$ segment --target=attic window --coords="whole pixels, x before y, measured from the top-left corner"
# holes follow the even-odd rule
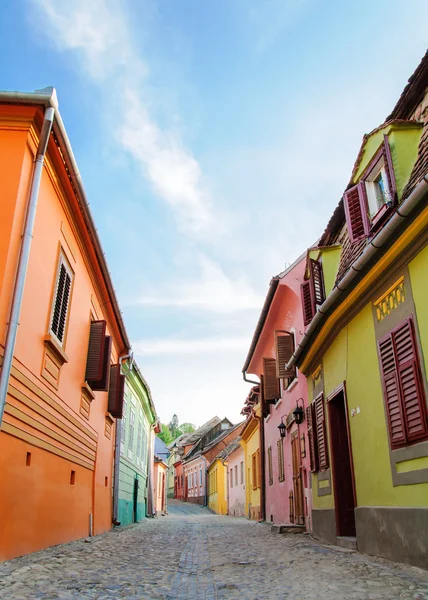
[[[394,206],[397,199],[395,178],[388,137],[384,134],[384,140],[374,157],[362,174],[358,183],[346,191],[344,195],[344,204],[346,219],[350,240],[354,243],[368,236],[372,230]]]

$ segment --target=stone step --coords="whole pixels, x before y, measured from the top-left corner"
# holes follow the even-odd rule
[[[336,544],[341,547],[346,548],[350,550],[357,550],[357,542],[356,537],[346,536],[338,536],[336,539]]]
[[[287,534],[304,533],[306,529],[304,525],[294,524],[272,524],[271,527],[271,532],[279,534]]]

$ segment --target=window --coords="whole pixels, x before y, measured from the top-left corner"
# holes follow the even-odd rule
[[[137,461],[139,460],[141,452],[141,448],[142,430],[142,426],[141,421],[138,426],[137,442],[136,455]]]
[[[196,469],[193,474],[193,484],[195,488],[197,486],[196,471]]]
[[[410,317],[378,341],[378,346],[384,398],[387,412],[390,441],[392,449],[401,447],[428,437],[427,412],[420,365],[417,349],[413,319]]]
[[[124,410],[124,399],[125,377],[121,372],[121,364],[110,365],[110,371],[108,395],[108,410],[111,414],[113,416],[117,418],[121,418]]]
[[[127,416],[126,412],[127,402],[126,397],[124,398],[123,407],[123,414],[121,422],[121,446],[120,450],[123,455],[125,451],[126,433],[126,426]]]
[[[202,468],[200,468],[200,486],[202,486],[203,482]]]
[[[233,488],[233,468],[230,472],[230,487]]]
[[[63,254],[61,253],[59,261],[57,277],[55,289],[55,294],[52,309],[50,332],[61,346],[63,345],[65,336],[67,320],[69,311],[73,274],[70,267]]]
[[[253,490],[256,490],[258,486],[257,462],[257,456],[255,452],[252,456],[252,486]]]
[[[284,460],[283,447],[283,441],[281,437],[277,442],[278,465],[278,478],[279,482],[284,482],[285,480]]]
[[[110,365],[111,347],[112,341],[111,336],[106,335],[106,320],[91,321],[85,375],[85,379],[94,391],[107,391],[109,387],[110,373]]]
[[[263,379],[262,383],[263,387],[263,397],[264,401],[269,402],[274,402],[280,398],[281,394],[279,382],[277,375],[276,359],[267,357],[263,357]]]
[[[235,486],[239,485],[238,484],[238,468],[236,464],[234,468],[235,474]]]
[[[272,449],[270,446],[268,449],[268,471],[269,481],[269,485],[273,485],[273,472],[272,453]]]
[[[275,330],[276,369],[276,375],[278,379],[283,379],[287,384],[284,389],[293,381],[296,376],[296,368],[294,367],[287,371],[286,366],[293,354],[295,349],[295,342],[294,333],[292,332],[281,330]]]
[[[309,258],[308,264],[309,272],[309,278],[304,281],[301,285],[301,299],[304,324],[305,326],[309,324],[320,306],[322,305],[325,300],[325,292],[322,265],[320,261]]]
[[[132,459],[134,442],[135,422],[135,413],[131,408],[130,413],[129,431],[128,450],[128,457]]]
[[[388,137],[384,134],[384,140],[374,157],[361,176],[359,183],[347,190],[344,195],[344,206],[350,241],[354,243],[369,235],[370,230],[379,220],[396,202],[396,184]]]
[[[318,467],[320,471],[327,469],[329,465],[326,432],[324,398],[322,393],[315,398],[314,405],[315,427],[317,446]]]
[[[240,480],[241,485],[243,485],[244,481],[244,463],[245,462],[241,461],[240,466],[241,475]]]
[[[306,407],[306,412],[308,440],[310,452],[310,466],[311,472],[316,472],[318,469],[318,454],[317,450],[316,427],[314,427],[316,422],[315,411],[315,404],[311,403],[310,405]]]

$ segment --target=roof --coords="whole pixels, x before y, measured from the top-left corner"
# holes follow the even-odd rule
[[[229,456],[237,449],[241,447],[239,441],[240,443],[241,438],[239,437],[233,441],[216,456],[215,458],[224,460],[225,459]]]
[[[156,436],[155,435],[154,456],[162,459],[162,457],[167,457],[170,453],[169,449],[160,437]]]
[[[284,278],[302,259],[306,255],[306,251],[296,259],[292,264],[279,274],[275,276],[271,279],[266,297],[252,339],[250,346],[242,371],[245,375],[255,350],[267,317],[280,280]]]
[[[66,130],[59,111],[55,87],[47,87],[33,92],[20,92],[0,91],[0,104],[36,106],[44,110],[50,107],[54,108],[55,114],[52,130],[53,139],[60,150],[61,156],[72,187],[75,193],[78,204],[94,248],[97,260],[105,282],[113,311],[125,346],[124,350],[128,351],[131,347],[122,316],[105,257],[85,192],[82,181]]]
[[[200,427],[195,431],[189,434],[186,434],[186,437],[182,440],[186,445],[195,443],[196,442],[213,428],[221,422],[220,418],[216,416],[208,421]]]
[[[426,91],[428,78],[428,49],[427,51],[416,69],[409,79],[392,112],[388,117],[388,119],[408,119],[411,115],[419,102],[420,98]]]

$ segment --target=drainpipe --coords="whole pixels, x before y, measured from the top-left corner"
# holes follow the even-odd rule
[[[52,107],[48,107],[45,111],[42,129],[36,155],[30,190],[26,219],[16,277],[9,320],[9,325],[5,342],[2,366],[0,376],[0,428],[2,422],[5,406],[17,335],[27,272],[35,223],[36,213],[45,157],[56,110]]]
[[[265,442],[264,427],[263,416],[259,417],[254,414],[253,416],[259,421],[260,449],[260,493],[261,515],[261,520],[264,521],[266,520],[265,500]]]
[[[114,482],[113,493],[113,525],[120,525],[120,522],[118,520],[118,511],[119,489],[119,482],[120,460],[121,430],[122,419],[116,419],[115,444]]]
[[[258,382],[251,380],[247,379],[247,376],[246,371],[242,371],[244,381],[251,384],[256,385],[260,385],[260,381]]]

